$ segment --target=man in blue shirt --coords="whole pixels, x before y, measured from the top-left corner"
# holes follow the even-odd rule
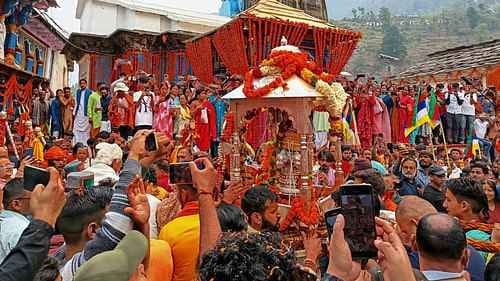
[[[412,158],[405,158],[401,163],[401,172],[400,181],[399,185],[398,192],[400,196],[413,195],[421,195],[424,189],[429,183],[429,178],[419,169],[419,166],[416,160]]]
[[[216,90],[214,94],[213,95],[209,97],[209,100],[212,104],[215,110],[216,114],[216,125],[217,141],[213,143],[212,150],[213,154],[214,158],[217,154],[218,146],[220,141],[220,137],[222,133],[223,125],[226,112],[227,114],[228,108],[228,103],[222,99],[223,91],[221,90]]]
[[[22,179],[17,178],[10,181],[5,185],[4,192],[3,205],[5,209],[1,211],[0,216],[0,264],[4,259],[16,245],[23,232],[30,222],[26,217],[30,211],[30,204],[31,192],[24,189],[24,183]]]

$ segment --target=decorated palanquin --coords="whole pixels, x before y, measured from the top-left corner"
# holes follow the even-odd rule
[[[186,45],[186,53],[195,75],[205,82],[211,83],[216,69],[220,70],[224,68],[232,74],[244,75],[251,68],[257,67],[270,53],[272,49],[280,43],[281,37],[285,36],[290,44],[297,46],[306,51],[308,55],[314,56],[314,61],[318,67],[333,75],[339,74],[351,56],[361,38],[361,33],[336,27],[324,20],[313,17],[302,10],[288,6],[276,0],[260,0],[256,4],[240,14],[228,23],[213,31],[191,40]]]
[[[244,84],[223,97],[229,101],[231,111],[226,120],[226,128],[230,127],[233,133],[233,138],[223,138],[222,141],[228,142],[234,147],[231,151],[231,181],[237,181],[234,176],[240,176],[248,163],[241,161],[244,157],[241,146],[248,143],[256,144],[255,164],[258,168],[256,182],[267,184],[279,197],[281,215],[280,230],[288,235],[289,240],[299,242],[298,230],[319,228],[324,233],[320,203],[322,191],[314,185],[312,180],[314,156],[313,129],[309,116],[318,102],[324,104],[331,117],[332,128],[337,128],[348,96],[339,83],[334,82],[334,76],[325,72],[304,52],[297,47],[288,44],[285,37],[281,41],[282,46],[273,49],[268,57],[259,66],[245,73]],[[249,133],[249,125],[259,114],[263,114],[268,122],[268,127],[260,126],[258,131]],[[249,141],[248,136],[260,141]],[[342,125],[337,132],[341,135]],[[260,138],[263,134],[267,138]]]

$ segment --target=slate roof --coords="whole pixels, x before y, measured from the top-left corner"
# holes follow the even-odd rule
[[[466,70],[481,67],[500,65],[500,39],[489,41],[467,46],[462,46],[433,53],[427,55],[426,60],[422,62],[410,67],[405,71],[400,74],[400,78],[409,78],[443,74],[455,71]]]
[[[274,18],[284,20],[288,20],[292,22],[305,23],[311,26],[323,28],[333,28],[334,26],[326,21],[307,14],[304,10],[291,7],[276,0],[262,0],[242,13],[256,16],[262,18]]]

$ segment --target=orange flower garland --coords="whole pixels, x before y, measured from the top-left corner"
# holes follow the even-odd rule
[[[274,146],[271,144],[273,143],[269,143],[265,145],[264,150],[262,153],[262,164],[260,172],[260,176],[258,176],[256,180],[256,184],[264,183],[269,181],[271,176],[271,169],[273,158],[273,154]]]
[[[296,197],[292,202],[292,206],[287,215],[285,219],[280,225],[280,231],[283,231],[287,229],[296,217],[300,222],[301,222],[308,226],[316,225],[319,223],[320,213],[318,206],[315,203],[313,199],[307,211],[303,197]]]
[[[312,201],[309,207],[309,210],[305,210],[305,203],[303,198],[302,197],[298,197],[293,200],[292,204],[292,208],[296,214],[297,218],[302,222],[307,225],[314,225],[318,224],[320,215],[319,212],[318,205],[313,202]]]
[[[321,71],[314,61],[308,59],[308,55],[305,53],[298,53],[287,51],[275,51],[270,54],[269,59],[265,60],[261,63],[260,68],[253,69],[246,73],[245,78],[243,92],[248,98],[262,97],[267,95],[272,91],[280,87],[286,87],[286,80],[293,76],[295,74],[301,76],[302,71],[305,69],[315,78],[306,81],[314,86],[315,82],[320,79],[329,84],[333,82],[335,76]],[[263,87],[256,89],[254,88],[253,81],[266,75],[265,71],[266,67],[271,67],[281,69],[281,74],[270,83]]]

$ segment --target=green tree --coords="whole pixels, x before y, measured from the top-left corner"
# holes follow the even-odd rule
[[[480,23],[474,30],[474,36],[477,41],[486,41],[490,39],[490,32],[488,28],[488,25],[484,23]]]
[[[366,9],[362,7],[358,7],[358,9],[360,16],[359,15],[360,19],[364,21],[365,19],[365,15]]]
[[[358,10],[356,9],[352,9],[353,19],[356,20],[358,19]]]
[[[390,26],[392,22],[391,19],[391,14],[390,10],[386,7],[381,7],[379,11],[379,18],[385,27],[386,26]]]
[[[406,40],[402,34],[397,26],[393,25],[389,25],[384,28],[384,35],[383,39],[381,52],[386,55],[396,57],[402,60],[406,57],[407,53],[407,49],[405,44]]]
[[[473,7],[471,6],[467,8],[466,13],[467,18],[469,25],[470,28],[472,29],[476,28],[479,24],[481,19],[480,15],[476,9]]]

